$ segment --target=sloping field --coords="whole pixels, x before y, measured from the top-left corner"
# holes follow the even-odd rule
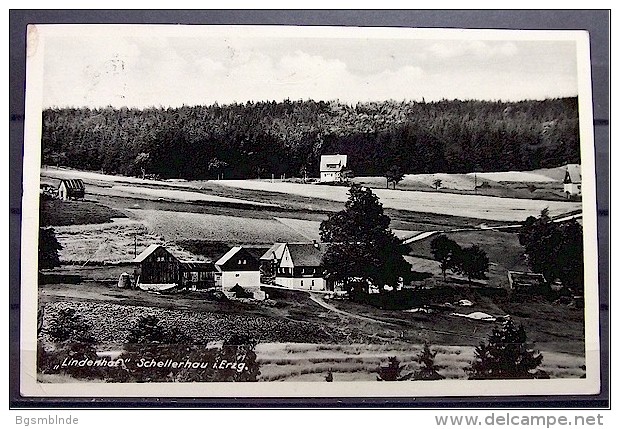
[[[110,175],[91,171],[86,171],[64,168],[42,167],[41,172],[42,177],[58,179],[82,179],[85,181],[94,181],[127,183],[146,184],[161,185],[163,181],[144,179],[142,179],[135,177]],[[49,179],[45,181],[49,183]]]
[[[283,218],[277,217],[275,219],[302,235],[308,240],[313,240],[320,241],[320,221],[315,221],[290,218]],[[410,230],[392,229],[393,233],[399,238],[402,239],[414,236],[420,231]]]
[[[122,194],[125,193],[135,197],[135,195],[158,198],[172,199],[189,202],[190,201],[212,202],[241,204],[256,205],[270,207],[277,207],[274,204],[264,203],[233,198],[211,195],[199,192],[161,188],[154,188],[134,186],[128,186],[114,185],[111,189],[118,191]]]
[[[64,262],[84,263],[89,262],[122,262],[131,261],[135,256],[134,251],[139,253],[151,244],[164,244],[180,257],[187,259],[193,259],[194,255],[164,241],[161,237],[149,233],[141,222],[134,220],[122,218],[113,220],[113,222],[98,224],[59,226],[54,228],[58,240],[62,247],[59,253],[60,260]]]
[[[517,171],[510,171],[506,172],[498,172],[476,173],[478,178],[486,179],[498,182],[534,182],[538,183],[551,182],[557,182],[558,180],[543,174],[538,173],[533,171],[529,172]],[[474,173],[468,173],[473,181]]]
[[[422,258],[413,256],[405,255],[404,258],[407,262],[411,264],[413,271],[420,272],[430,273],[436,275],[440,275],[442,274],[439,262],[429,259]]]
[[[110,303],[84,302],[67,302],[60,301],[47,303],[45,307],[43,325],[48,326],[62,308],[73,308],[91,328],[91,333],[99,343],[115,344],[124,343],[129,329],[138,318],[145,315],[154,315],[161,320],[165,327],[180,328],[198,344],[207,344],[211,342],[224,340],[233,333],[245,334],[260,341],[269,342],[313,342],[320,343],[334,341],[345,341],[345,337],[338,329],[330,330],[319,324],[273,317],[217,312],[203,312],[183,310],[172,308],[165,309],[133,305],[122,305]]]
[[[264,243],[309,241],[305,236],[275,219],[251,219],[233,216],[171,211],[127,209],[132,215],[144,222],[150,232],[161,236],[166,240],[202,240],[232,243]]]
[[[397,190],[422,190],[435,189],[434,180],[441,180],[441,189],[461,190],[463,191],[474,190],[474,176],[470,177],[466,174],[430,173],[428,174],[406,174],[397,186]],[[354,177],[353,182],[379,189],[386,189],[386,181],[385,177],[379,176]],[[392,188],[392,184],[390,184],[390,189]],[[494,185],[500,186],[498,183]]]
[[[576,202],[532,200],[524,199],[491,197],[485,196],[413,191],[405,191],[381,189],[376,189],[372,191],[379,197],[384,207],[399,210],[447,215],[454,215],[479,219],[502,221],[523,221],[529,216],[538,216],[543,208],[548,208],[551,216],[558,215],[572,211],[581,209],[581,203]],[[318,198],[341,202],[345,202],[348,197],[348,189],[344,187],[280,182],[274,183],[250,180],[224,180],[217,183],[227,186],[246,189],[275,192]]]
[[[562,167],[549,168],[545,168],[534,170],[533,173],[534,173],[549,177],[555,181],[559,182],[563,181],[565,176],[566,170],[566,166],[560,166]]]

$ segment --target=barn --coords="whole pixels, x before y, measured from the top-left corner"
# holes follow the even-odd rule
[[[335,154],[337,155],[322,155],[320,163],[320,182],[339,182],[343,180],[343,172],[347,167],[347,155]]]
[[[61,179],[58,188],[58,198],[62,200],[77,199],[83,199],[85,195],[85,188],[84,183],[82,179]]]
[[[134,277],[137,287],[142,289],[163,291],[175,288],[181,285],[181,263],[176,257],[161,245],[153,244],[148,247],[135,258],[133,262],[137,265],[134,272]]]

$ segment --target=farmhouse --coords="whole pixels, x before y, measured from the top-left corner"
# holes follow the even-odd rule
[[[313,243],[276,243],[260,258],[262,279],[266,282],[290,288],[314,290],[327,290],[326,282],[323,276],[323,270],[321,266],[321,262],[326,246],[315,242]]]
[[[83,199],[85,195],[85,187],[82,179],[61,179],[60,183],[58,187],[58,198],[62,200],[76,199],[80,198]]]
[[[564,192],[568,198],[575,195],[581,195],[581,172],[580,165],[576,164],[570,164],[566,166],[566,171],[564,181]]]
[[[338,154],[334,155],[322,155],[320,163],[320,182],[338,182],[343,180],[342,172],[346,169],[347,165],[347,155],[341,155]]]
[[[221,288],[222,292],[230,297],[248,294],[252,294],[253,298],[258,299],[265,299],[265,293],[260,288],[259,259],[254,256],[246,249],[240,246],[235,246],[214,263],[217,270],[215,280],[217,287]],[[242,288],[243,292],[239,289]]]

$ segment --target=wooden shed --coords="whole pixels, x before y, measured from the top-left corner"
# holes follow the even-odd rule
[[[193,290],[206,289],[211,289],[216,287],[215,281],[217,269],[212,262],[196,261],[181,261],[180,265],[182,280],[182,287]]]
[[[77,199],[83,199],[85,195],[85,188],[84,183],[82,179],[61,179],[60,183],[58,187],[58,198],[62,200]]]
[[[133,262],[137,264],[135,275],[137,285],[143,284],[164,285],[181,285],[181,263],[176,257],[162,246],[156,244],[152,244],[135,258]]]

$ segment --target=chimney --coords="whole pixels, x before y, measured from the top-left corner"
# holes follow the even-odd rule
[[[313,240],[313,245],[317,250],[319,247],[319,243],[315,240]]]

